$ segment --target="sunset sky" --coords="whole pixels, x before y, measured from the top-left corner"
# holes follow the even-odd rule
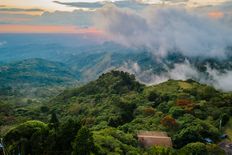
[[[213,19],[220,19],[225,17],[229,21],[232,14],[232,0],[162,0],[123,0],[119,1],[101,0],[63,0],[59,1],[47,0],[0,0],[0,33],[55,33],[59,32],[64,33],[101,33],[94,27],[93,20],[94,15],[95,17],[96,12],[102,9],[107,5],[114,5],[119,8],[123,8],[135,10],[139,12],[145,7],[150,6],[163,7],[164,5],[167,6],[183,7],[187,9],[192,9],[192,10],[208,16]]]

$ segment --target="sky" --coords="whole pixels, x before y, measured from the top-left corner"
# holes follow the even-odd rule
[[[117,0],[113,1],[107,0],[62,0],[58,1],[50,0],[0,0],[0,33],[55,33],[59,32],[64,33],[93,33],[100,34],[101,30],[97,30],[96,21],[98,13],[110,6],[114,6],[120,9],[135,11],[139,14],[143,12],[148,7],[160,8],[165,7],[178,7],[182,8],[196,12],[201,15],[207,16],[212,19],[217,20],[221,20],[231,23],[232,9],[232,0]]]
[[[225,59],[228,54],[227,48],[232,46],[232,0],[117,0],[113,1],[107,0],[22,0],[0,0],[0,36],[4,33],[57,33],[80,34],[92,34],[85,36],[90,36],[99,40],[103,38],[103,40],[107,39],[115,42],[130,48],[145,49],[153,55],[157,59],[164,57],[173,52],[178,52],[182,55],[189,57],[212,58]],[[158,76],[154,75],[154,81],[160,81],[171,78],[174,79],[188,79],[192,77],[202,76],[187,62],[183,64],[175,65],[175,68],[164,75]],[[227,90],[231,90],[231,86],[232,70],[227,70],[223,73],[209,69],[207,72],[215,83],[217,88],[223,88]],[[3,37],[0,41],[0,48],[6,46],[11,45]],[[139,76],[148,75],[140,72],[139,66],[135,65],[135,70]],[[72,44],[77,40],[64,40]]]

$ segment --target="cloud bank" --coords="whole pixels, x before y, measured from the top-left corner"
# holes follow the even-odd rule
[[[135,10],[139,10],[143,9],[147,6],[150,5],[142,2],[143,1],[137,0],[119,0],[117,1],[106,1],[90,2],[68,2],[54,1],[52,2],[59,4],[72,7],[75,7],[79,9],[83,8],[90,9],[98,9],[104,7],[106,5],[114,5],[119,8],[129,8]]]
[[[156,74],[151,70],[142,70],[140,66],[139,66],[137,62],[130,62],[124,63],[121,67],[117,68],[119,70],[128,72],[132,74],[136,75],[137,80],[147,85],[155,85],[170,80],[168,79],[179,80],[185,80],[192,79],[204,84],[213,85],[216,89],[225,91],[227,92],[232,91],[232,85],[231,81],[232,77],[232,72],[231,70],[227,70],[222,73],[222,72],[216,69],[213,69],[208,66],[207,65],[207,69],[205,73],[198,71],[197,68],[190,64],[188,60],[186,60],[182,63],[176,63],[173,68],[167,68],[167,71],[163,72],[160,74]]]
[[[0,11],[4,11],[17,12],[43,12],[44,10],[43,9],[35,8],[26,9],[18,8],[11,8],[1,7],[0,5]]]
[[[153,7],[148,7],[141,12],[128,9],[120,9],[114,6],[108,6],[98,11],[98,15],[95,19],[95,25],[100,29],[106,32],[111,36],[112,40],[123,45],[134,48],[145,48],[151,51],[154,55],[163,57],[172,52],[179,52],[185,56],[192,57],[218,57],[222,58],[225,57],[225,48],[230,45],[232,45],[232,30],[224,24],[221,24],[218,20],[213,20],[205,16],[201,16],[186,9],[166,7],[161,8]]]
[[[103,7],[104,4],[100,2],[92,2],[94,3],[86,2],[67,2],[53,1],[55,3],[67,6],[80,8],[84,8],[95,9]]]
[[[206,71],[201,71],[196,68],[196,66],[188,61],[197,58],[197,59],[206,60],[209,58],[218,59],[221,61],[228,58],[228,54],[231,55],[231,50],[228,51],[227,48],[232,46],[232,30],[229,20],[225,20],[227,17],[228,10],[219,10],[216,12],[212,12],[218,8],[224,8],[225,5],[215,6],[205,6],[202,8],[189,9],[176,7],[164,7],[150,6],[141,11],[115,7],[117,6],[111,5],[98,10],[95,18],[95,26],[109,34],[110,38],[116,42],[131,48],[145,49],[153,54],[155,58],[159,58],[161,64],[165,65],[164,58],[169,54],[178,53],[187,58],[184,62],[176,63],[171,67],[166,66],[163,72],[159,73],[154,73],[151,65],[151,69],[143,70],[138,63],[129,61],[124,63],[119,69],[136,75],[138,80],[148,85],[158,84],[166,81],[170,79],[179,80],[183,80],[192,79],[202,83],[212,85],[217,89],[225,91],[232,91],[232,86],[231,82],[232,76],[232,71],[225,68],[218,70],[216,68],[212,68],[206,65]],[[195,14],[194,10],[198,10],[199,12]],[[181,3],[185,1],[177,1]]]

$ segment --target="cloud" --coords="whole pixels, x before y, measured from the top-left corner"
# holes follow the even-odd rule
[[[149,10],[148,7],[152,6],[153,11],[149,12],[153,15],[156,12],[161,12],[156,9],[157,7],[161,8],[164,6],[160,5],[161,1],[154,0],[154,2],[159,4],[152,4],[150,0],[122,0],[118,1],[113,1],[115,2],[107,1],[100,1],[92,3],[83,2],[79,2],[55,1],[54,5],[59,6],[58,8],[68,8],[71,10],[78,9],[70,12],[68,11],[62,11],[46,12],[42,9],[36,8],[29,9],[15,8],[0,7],[0,13],[1,19],[0,24],[23,24],[56,25],[75,25],[81,27],[90,27],[94,26],[93,23],[93,19],[98,20],[97,14],[105,10],[111,6],[115,6],[111,8],[116,8],[122,12],[125,10],[131,10],[132,14],[136,13],[140,16],[135,16],[143,19],[145,15],[146,16],[143,10]],[[203,14],[207,16],[209,12],[215,12],[215,11],[223,13],[223,18],[220,18],[220,22],[224,24],[230,24],[232,27],[232,11],[230,11],[232,7],[229,2],[226,3],[220,3],[220,5],[216,5],[204,6],[197,7],[191,10],[200,14]],[[186,0],[177,0],[173,1],[170,0],[167,2],[167,6],[174,7],[172,4],[177,4],[175,5],[180,6],[183,8],[187,6],[181,4]],[[32,16],[26,21],[20,19],[26,19],[23,17],[18,17],[19,15],[23,15],[27,14]],[[11,20],[6,16],[10,16],[13,14],[16,16]],[[215,15],[215,13],[211,13],[210,15]],[[98,23],[102,22],[100,18]],[[113,9],[112,12],[116,12]],[[15,18],[21,18],[18,20]],[[184,10],[182,13],[185,14]],[[145,18],[146,22],[148,20]],[[61,6],[57,5],[60,4]],[[71,6],[69,7],[65,6]]]
[[[65,11],[45,12],[40,15],[21,14],[20,12],[15,14],[11,14],[3,12],[0,11],[0,24],[14,24],[33,25],[58,25],[62,26],[65,25],[69,26],[71,25],[81,27],[92,27],[93,25],[93,19],[92,21],[93,15],[94,17],[96,13],[93,11],[74,10],[74,11],[71,12]],[[19,19],[25,19],[23,22]],[[16,19],[18,18],[19,20]]]
[[[133,74],[135,75],[137,80],[144,84],[149,85],[153,85],[158,84],[164,82],[168,80],[168,76],[164,75],[157,75],[153,73],[152,69],[146,70],[141,69],[141,68],[137,62],[125,62],[123,65],[115,69],[122,71],[129,72],[127,73]]]
[[[92,11],[75,10],[71,12],[62,11],[48,12],[47,12],[44,13],[40,16],[29,22],[32,24],[44,24],[61,25],[75,25],[81,27],[91,27],[93,24],[92,18],[96,12]]]
[[[179,80],[195,79],[196,81],[200,75],[196,68],[192,66],[189,62],[190,61],[185,60],[185,62],[184,63],[180,63],[174,64],[174,68],[168,71],[168,76],[170,79]]]
[[[117,1],[113,3],[116,7],[121,8],[127,8],[135,10],[141,10],[148,6],[149,6],[149,4],[143,3],[141,2],[143,1],[135,0],[126,0],[124,1]]]
[[[189,0],[163,0],[166,2],[176,3],[183,2],[189,2]]]
[[[137,80],[147,85],[155,85],[170,80],[168,79],[179,80],[185,80],[192,79],[204,84],[213,85],[216,89],[225,91],[227,92],[232,91],[232,85],[231,81],[232,77],[232,72],[231,70],[227,70],[222,73],[221,71],[212,68],[207,65],[206,66],[207,69],[206,72],[201,72],[195,67],[187,60],[183,61],[185,62],[173,64],[175,65],[174,66],[170,68],[166,68],[167,70],[160,73],[161,74],[154,73],[151,69],[146,70],[142,70],[140,66],[139,66],[137,62],[131,62],[133,61],[126,62],[120,67],[116,68],[119,70],[128,72],[132,74],[136,75]]]
[[[232,24],[232,3],[231,1],[227,1],[227,2],[222,3],[219,5],[212,5],[204,7],[196,8],[196,11],[202,13],[209,14],[209,16],[212,12],[213,14],[218,13],[219,17],[220,17],[219,20],[222,23],[229,25],[231,28]]]
[[[72,7],[83,8],[88,8],[93,9],[100,8],[104,6],[104,4],[100,2],[92,2],[94,3],[86,2],[67,2],[53,1],[55,3],[68,6]]]
[[[152,69],[145,70],[141,69],[141,68],[137,62],[126,62],[120,67],[117,69],[120,70],[125,71],[136,75],[137,79],[141,82],[148,85],[152,85],[161,83],[166,81],[170,79],[179,80],[184,80],[191,79],[198,80],[200,76],[200,74],[198,70],[194,67],[192,66],[188,60],[183,61],[185,62],[173,64],[175,65],[174,66],[170,68],[171,67],[166,67],[166,71],[164,70],[159,74],[155,74],[152,70]]]
[[[15,8],[1,7],[0,5],[0,11],[4,11],[15,12],[43,12],[44,10],[43,9],[35,8],[26,9],[22,8]]]
[[[141,10],[145,8],[148,4],[141,2],[143,1],[135,0],[122,0],[118,1],[111,2],[111,1],[94,2],[68,2],[52,1],[55,3],[67,6],[79,8],[97,9],[104,7],[106,5],[114,5],[119,8],[129,8],[135,10]]]
[[[35,17],[36,16],[21,14],[12,14],[4,13],[0,12],[0,25],[11,24],[21,24],[23,21],[23,23],[27,23],[29,21],[34,19]]]
[[[154,7],[147,7],[146,9],[139,13],[135,11],[127,9],[121,9],[111,6],[98,11],[98,16],[95,20],[95,25],[112,36],[112,40],[127,46],[139,48],[144,47],[151,51],[155,56],[165,56],[169,53],[178,52],[186,56],[195,57],[225,57],[225,48],[230,45],[232,45],[232,30],[228,27],[215,20],[212,20],[205,16],[201,16],[185,9],[169,7],[160,8]]]
[[[215,88],[220,89],[226,91],[232,91],[232,85],[231,81],[232,77],[232,72],[231,70],[227,70],[223,72],[223,73],[217,70],[213,69],[208,66],[207,67],[207,73],[210,75],[208,76],[212,79],[209,82],[205,81],[208,83],[215,86]]]

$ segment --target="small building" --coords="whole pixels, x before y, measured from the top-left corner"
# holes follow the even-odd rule
[[[170,137],[169,138],[166,132],[150,131],[141,131],[137,133],[138,140],[141,146],[146,147],[157,146],[172,147],[172,141]]]

